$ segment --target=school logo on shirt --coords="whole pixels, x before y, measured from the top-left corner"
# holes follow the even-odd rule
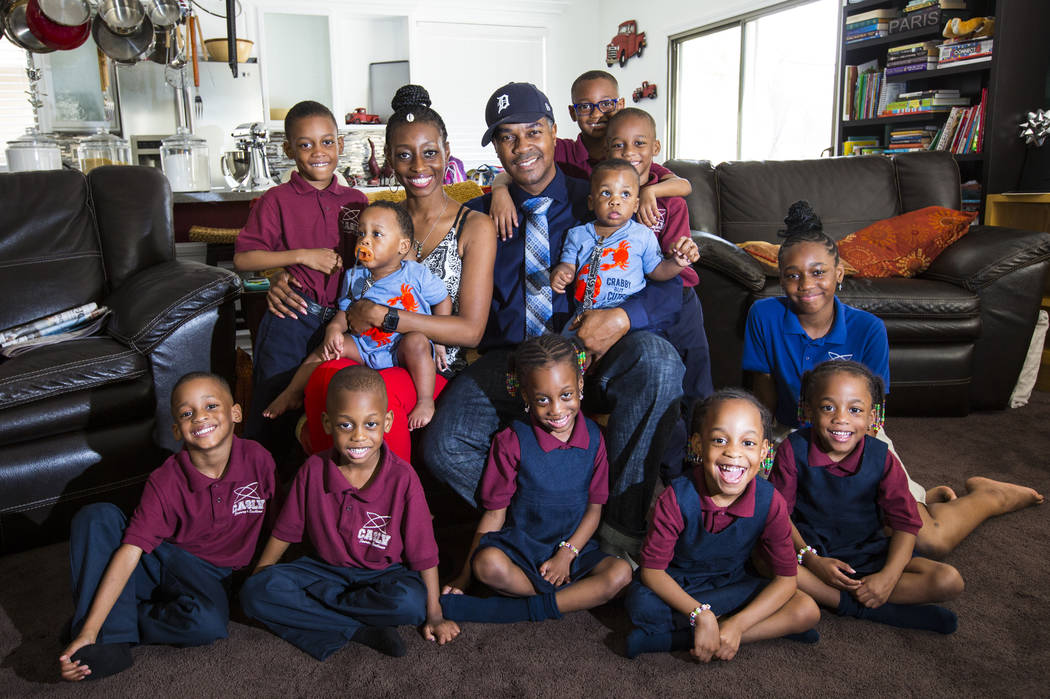
[[[263,514],[265,511],[265,500],[258,495],[258,481],[234,489],[234,501],[232,505],[232,515],[235,516],[245,514]]]
[[[664,229],[666,216],[666,208],[661,207],[657,209],[658,213],[658,219],[656,224],[652,228],[653,233],[657,235]]]
[[[378,549],[386,549],[391,537],[385,530],[388,523],[391,517],[370,512],[366,512],[369,519],[358,532],[358,542],[372,546]]]
[[[854,354],[838,354],[832,351],[828,351],[828,360],[852,360]]]

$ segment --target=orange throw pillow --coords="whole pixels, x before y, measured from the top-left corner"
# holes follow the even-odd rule
[[[925,271],[937,256],[967,232],[977,212],[963,212],[940,207],[928,207],[874,223],[838,241],[840,256],[858,269],[858,276],[867,278],[898,277],[913,277]]]
[[[764,241],[746,241],[738,244],[740,248],[752,256],[755,260],[759,262],[764,272],[768,276],[779,277],[778,256],[780,245]],[[857,270],[850,264],[842,259],[846,276],[853,276],[857,274]]]

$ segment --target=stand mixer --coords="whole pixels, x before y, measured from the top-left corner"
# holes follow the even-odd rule
[[[222,172],[230,189],[236,191],[255,191],[266,190],[276,184],[270,170],[266,155],[265,147],[269,139],[269,132],[261,122],[241,124],[231,132],[233,138],[237,139],[234,150],[223,153],[220,162]]]

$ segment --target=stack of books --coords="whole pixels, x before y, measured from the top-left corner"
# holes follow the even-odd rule
[[[877,60],[873,60],[857,66],[846,66],[844,71],[843,120],[847,121],[874,118],[878,113],[880,92],[884,82],[883,75],[879,68]]]
[[[945,68],[990,61],[992,57],[994,40],[989,38],[958,41],[946,41],[939,46],[939,54],[936,68]]]
[[[892,9],[877,9],[858,14],[847,16],[845,28],[845,40],[847,45],[888,35],[889,20],[897,15],[896,10]]]
[[[13,357],[32,349],[94,334],[100,330],[110,309],[92,302],[34,321],[0,332],[0,356]]]
[[[887,116],[905,114],[915,114],[931,112],[946,112],[953,107],[970,105],[970,100],[965,97],[961,97],[958,90],[937,89],[931,90],[900,93],[895,100],[885,105],[879,116]]]
[[[904,13],[914,12],[931,7],[938,7],[945,10],[966,10],[966,0],[910,0],[903,9]]]
[[[938,131],[938,127],[933,125],[924,125],[924,126],[895,129],[890,132],[889,146],[884,152],[888,154],[928,150],[933,139]]]
[[[886,75],[889,76],[928,70],[936,68],[938,63],[938,43],[934,41],[924,41],[887,48],[886,67]]]
[[[969,107],[953,107],[949,113],[944,125],[938,133],[930,148],[934,150],[943,150],[960,155],[982,152],[987,95],[987,89],[982,89],[980,103]]]
[[[846,156],[853,155],[867,155],[880,153],[884,150],[880,147],[880,138],[873,136],[866,137],[849,137],[843,143],[842,154]]]
[[[982,188],[980,183],[975,180],[969,180],[961,185],[961,209],[966,212],[979,212],[982,194]],[[979,225],[980,221],[978,217],[971,225]]]

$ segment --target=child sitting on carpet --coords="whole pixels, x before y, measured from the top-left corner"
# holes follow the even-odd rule
[[[953,599],[963,592],[963,580],[955,567],[913,555],[916,535],[922,525],[902,467],[885,443],[867,434],[881,427],[883,386],[881,379],[863,365],[849,360],[826,361],[803,375],[800,401],[803,416],[812,425],[791,433],[779,446],[770,480],[784,498],[793,521],[792,536],[800,565],[798,585],[821,605],[838,613],[896,626],[951,633],[957,628],[957,615],[945,608],[924,603]]]
[[[397,333],[398,309],[424,314],[451,315],[452,303],[444,283],[418,262],[404,258],[413,247],[413,225],[406,209],[388,201],[376,201],[360,215],[358,241],[355,253],[360,263],[347,272],[341,287],[338,304],[339,310],[327,326],[323,343],[304,360],[289,384],[265,411],[264,416],[274,418],[291,408],[301,407],[305,388],[313,371],[325,360],[347,358],[375,369],[403,366],[408,369],[416,388],[417,402],[408,415],[408,429],[417,429],[429,423],[434,411],[433,398],[437,364],[444,368],[445,352],[441,345],[432,345],[427,336],[420,332]],[[390,307],[381,329],[373,329],[361,335],[350,334],[350,342],[345,341],[349,329],[345,312],[353,301],[364,298]]]
[[[638,578],[630,587],[625,606],[636,628],[627,637],[627,655],[632,658],[641,653],[688,649],[700,661],[733,659],[741,643],[786,636],[812,643],[820,637],[812,629],[819,619],[819,611],[812,599],[796,589],[797,563],[791,541],[791,526],[784,500],[766,480],[754,478],[772,456],[768,435],[772,421],[769,411],[750,394],[738,389],[723,389],[695,406],[688,452],[695,468],[673,480],[658,498],[642,552]],[[758,576],[748,565],[755,547],[774,579]]]
[[[377,371],[357,364],[338,371],[329,384],[323,426],[334,438],[334,448],[311,456],[301,467],[253,575],[244,584],[240,597],[245,614],[266,624],[272,631],[317,659],[324,660],[352,640],[397,658],[407,652],[395,626],[421,624],[424,637],[444,645],[459,635],[459,626],[443,618],[439,601],[438,552],[429,509],[420,481],[412,467],[385,448],[383,439],[392,422],[383,381]],[[321,560],[306,555],[290,563],[277,563],[291,543],[301,542],[305,533]]]
[[[71,681],[103,678],[132,665],[131,645],[145,643],[185,646],[204,645],[226,636],[229,613],[228,593],[231,571],[251,563],[268,506],[275,492],[275,465],[272,456],[256,442],[237,438],[232,431],[243,416],[225,380],[213,374],[197,372],[182,376],[173,387],[171,399],[174,435],[184,442],[182,451],[170,457],[150,475],[130,523],[116,505],[101,503],[86,506],[72,519],[70,553],[75,611],[70,625],[73,639],[59,658],[62,678]]]
[[[520,386],[530,420],[518,421],[495,436],[480,487],[480,501],[485,509],[461,575],[444,587],[441,603],[447,618],[456,620],[497,623],[561,618],[564,612],[589,609],[609,601],[629,583],[632,571],[628,562],[601,552],[593,537],[608,497],[608,465],[603,437],[595,423],[579,414],[583,387],[582,354],[572,340],[560,335],[547,334],[525,340],[514,354],[507,387]],[[462,594],[474,577],[503,596],[480,598]]]
[[[773,410],[777,421],[776,442],[799,424],[797,412],[802,374],[827,359],[846,358],[861,363],[881,378],[883,387],[889,392],[889,347],[884,323],[873,315],[840,302],[835,289],[841,290],[844,272],[836,243],[823,231],[821,222],[805,200],[793,203],[785,220],[784,240],[778,254],[780,280],[785,296],[757,300],[748,311],[741,368],[750,375],[756,395]],[[928,557],[943,558],[985,519],[1043,502],[1043,497],[1030,488],[974,476],[966,481],[968,493],[957,497],[950,487],[940,486],[927,491],[909,479],[909,490],[917,502],[922,524],[917,541],[917,550]],[[893,450],[892,444],[883,429],[876,435]]]

